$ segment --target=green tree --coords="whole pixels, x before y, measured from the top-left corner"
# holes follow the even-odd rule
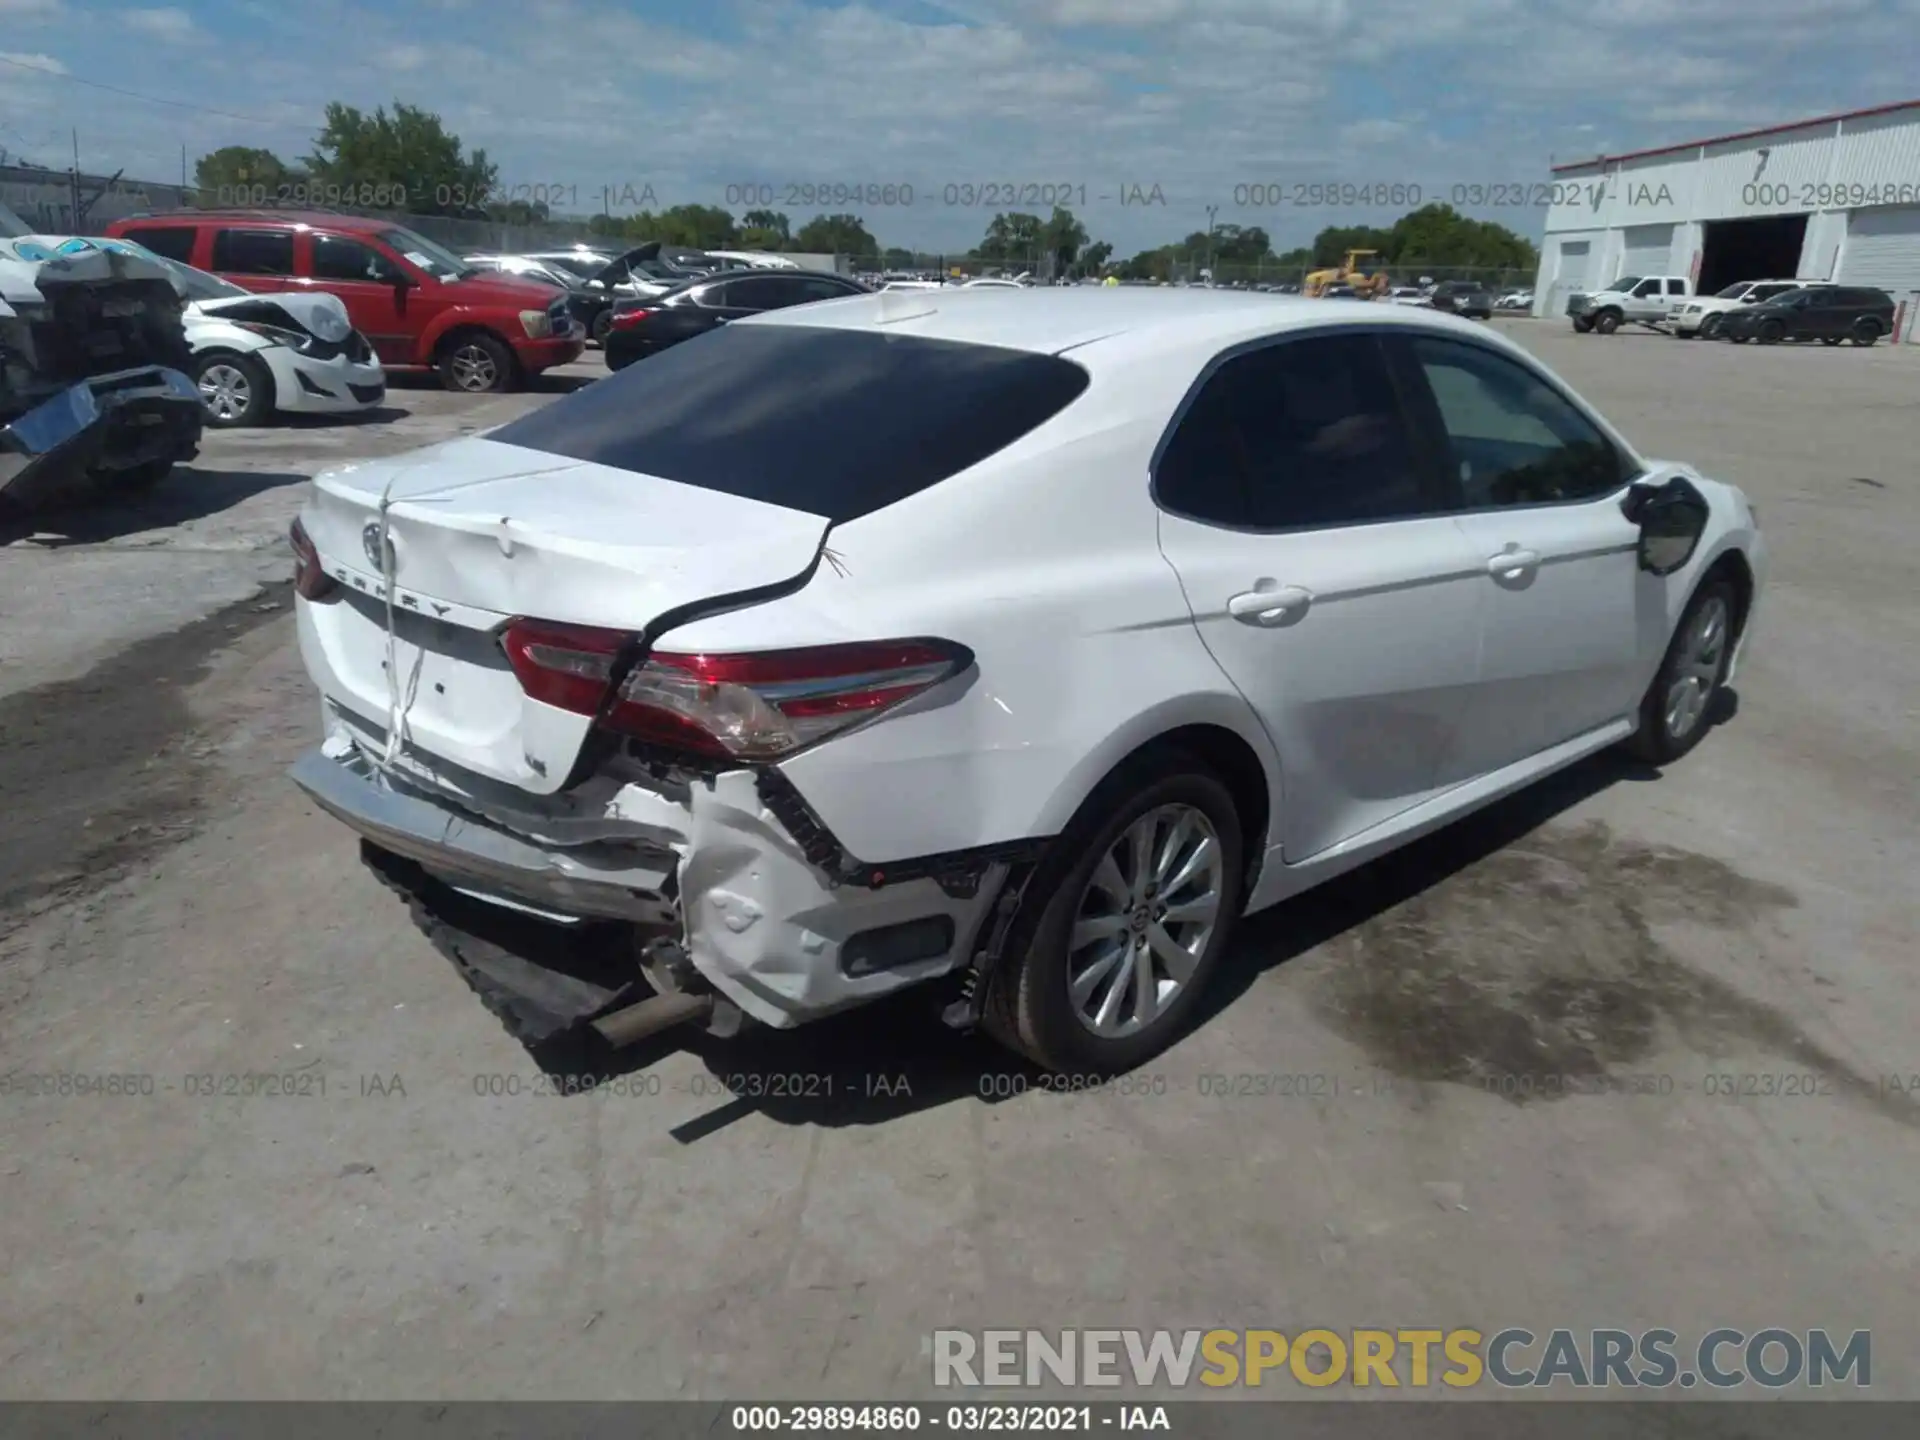
[[[739,239],[739,232],[731,212],[718,207],[694,204],[672,206],[655,217],[644,212],[631,218],[636,222],[645,222],[640,238],[659,240],[664,244],[697,249],[708,248],[733,248]]]
[[[1090,238],[1085,226],[1067,209],[1056,206],[1051,215],[1041,228],[1038,247],[1051,273],[1065,274],[1073,269],[1081,251]]]
[[[255,203],[270,203],[279,197],[282,187],[294,184],[303,178],[298,170],[267,149],[243,146],[226,146],[202,156],[196,163],[194,176],[201,203],[209,205],[241,205]]]
[[[745,213],[740,220],[740,243],[745,248],[768,251],[779,251],[791,248],[792,238],[789,218],[783,213],[765,209],[756,209]]]
[[[1007,265],[1015,262],[1032,264],[1045,248],[1045,224],[1037,215],[1015,212],[996,214],[988,226],[984,237],[971,253],[973,258],[996,265]]]
[[[890,270],[907,269],[914,268],[917,263],[916,256],[912,251],[898,247],[889,247],[884,250],[881,260],[883,267]]]
[[[879,256],[880,248],[878,242],[867,230],[861,218],[850,214],[836,214],[817,217],[803,225],[794,237],[792,248],[800,252],[820,254],[842,254],[850,256]]]
[[[483,214],[491,204],[512,200],[498,189],[498,169],[481,149],[466,152],[458,136],[447,130],[437,114],[396,101],[390,114],[384,106],[369,114],[337,102],[327,104],[324,125],[305,164],[315,179],[345,192],[383,194],[404,188],[407,208],[421,214]]]
[[[1108,265],[1113,252],[1113,245],[1104,241],[1090,243],[1079,255],[1078,268],[1083,275],[1100,275]]]

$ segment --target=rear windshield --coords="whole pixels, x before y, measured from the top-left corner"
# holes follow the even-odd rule
[[[860,330],[750,324],[721,329],[663,350],[489,434],[504,443],[659,477],[814,514],[838,524],[881,509],[957,474],[1035,429],[1077,399],[1089,382],[1083,368],[1056,357],[1003,348]]]

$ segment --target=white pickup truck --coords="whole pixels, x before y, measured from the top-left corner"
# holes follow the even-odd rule
[[[1574,294],[1568,299],[1567,312],[1577,333],[1611,334],[1623,324],[1638,324],[1657,329],[1670,319],[1675,310],[1692,297],[1691,283],[1685,276],[1622,276],[1600,292]]]

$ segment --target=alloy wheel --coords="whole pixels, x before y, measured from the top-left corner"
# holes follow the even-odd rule
[[[1170,803],[1139,816],[1114,840],[1095,868],[1082,895],[1068,941],[1067,980],[1074,1014],[1081,1024],[1101,1039],[1115,1039],[1139,1033],[1168,1009],[1190,981],[1219,922],[1223,893],[1222,844],[1207,814],[1192,805]]]
[[[1705,602],[1692,620],[1676,658],[1665,702],[1665,720],[1669,736],[1678,742],[1690,734],[1706,712],[1722,672],[1729,617],[1727,603],[1717,595]]]
[[[216,362],[203,370],[199,378],[198,387],[208,412],[217,420],[230,423],[243,418],[252,403],[252,389],[248,376],[236,366]]]
[[[493,356],[483,347],[468,343],[457,348],[450,358],[449,365],[456,384],[460,390],[478,392],[492,390],[499,379],[499,371]]]

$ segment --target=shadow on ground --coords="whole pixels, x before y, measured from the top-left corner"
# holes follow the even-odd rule
[[[57,509],[48,509],[0,520],[0,546],[31,538],[34,544],[49,548],[108,543],[125,537],[193,522],[222,512],[260,493],[307,482],[306,474],[278,471],[233,471],[179,465],[153,489],[137,497],[106,497]]]
[[[1690,966],[1656,940],[1653,927],[1673,920],[1738,932],[1798,903],[1791,891],[1743,876],[1713,858],[1621,839],[1599,823],[1561,824],[1566,811],[1615,784],[1658,781],[1659,772],[1611,753],[1591,759],[1375,863],[1246,921],[1193,1022],[1198,1029],[1224,1022],[1235,1002],[1271,972],[1292,965],[1290,985],[1310,1016],[1381,1069],[1405,1079],[1412,1103],[1425,1104],[1437,1085],[1464,1087],[1516,1104],[1550,1101],[1616,1084],[1622,1068],[1647,1063],[1676,1041],[1702,1057],[1762,1051],[1822,1077],[1829,1090],[1912,1126],[1920,1113],[1904,1096],[1890,1096],[1801,1031],[1787,1015]],[[867,1125],[960,1099],[988,1100],[1088,1088],[1085,1080],[1042,1074],[983,1037],[952,1032],[937,1019],[951,988],[936,984],[787,1032],[753,1027],[731,1040],[676,1030],[616,1053],[583,1026],[528,1046],[534,1060],[565,1089],[581,1091],[650,1068],[672,1051],[689,1050],[703,1059],[716,1108],[674,1133],[688,1143],[755,1111],[786,1124]],[[620,935],[568,932],[469,901],[453,917],[468,955],[454,957],[473,981],[472,956],[492,946],[493,966],[534,963],[613,993],[633,972]],[[1283,1075],[1295,1058],[1279,1054],[1246,1059]],[[1729,691],[1714,716],[1722,724],[1738,706]],[[1148,1068],[1177,1070],[1179,1050]]]
[[[523,387],[526,392],[536,394],[568,394],[602,377],[597,375],[560,374],[547,370],[528,378]],[[387,376],[389,391],[425,392],[446,391],[446,387],[436,372],[422,370],[390,371]],[[473,397],[485,399],[485,391]],[[457,394],[466,392],[447,392]]]

